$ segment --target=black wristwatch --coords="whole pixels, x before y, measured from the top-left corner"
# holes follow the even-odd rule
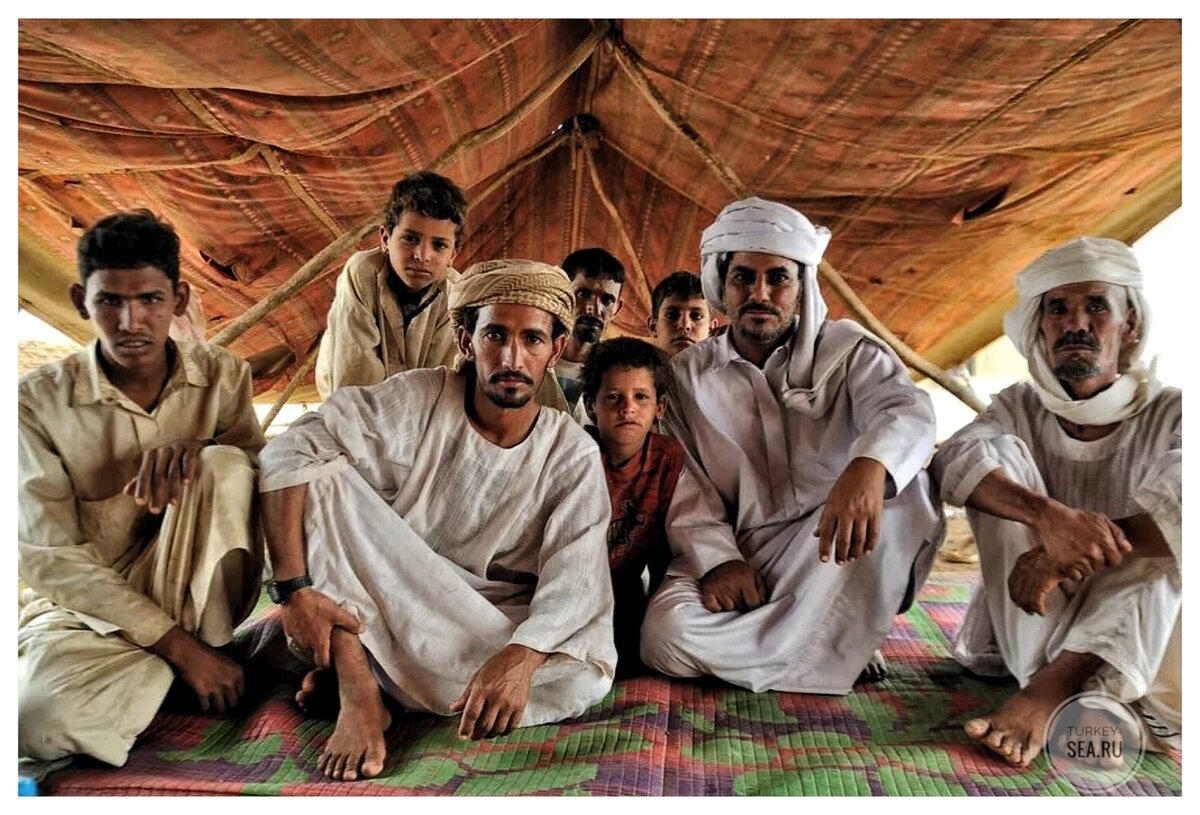
[[[278,581],[267,581],[266,586],[268,595],[274,603],[283,603],[290,595],[299,590],[314,585],[308,573],[288,580]]]

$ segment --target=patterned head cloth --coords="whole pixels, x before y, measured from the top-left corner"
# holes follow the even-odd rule
[[[1004,331],[1028,361],[1030,374],[1038,388],[1040,398],[1046,408],[1068,420],[1080,424],[1109,424],[1137,414],[1162,388],[1154,375],[1153,364],[1148,368],[1140,360],[1149,331],[1150,313],[1142,292],[1143,276],[1132,250],[1122,242],[1106,238],[1082,237],[1046,252],[1018,275],[1015,283],[1020,301],[1004,318]],[[1138,316],[1139,336],[1129,356],[1130,364],[1114,384],[1089,399],[1072,401],[1055,374],[1046,354],[1040,330],[1042,298],[1045,293],[1060,286],[1093,281],[1108,283],[1122,288],[1130,307]]]
[[[464,308],[500,304],[524,305],[542,309],[563,323],[569,333],[573,329],[575,299],[566,273],[559,267],[531,260],[511,259],[499,259],[475,263],[448,285],[448,307],[453,328],[462,326],[462,316]]]

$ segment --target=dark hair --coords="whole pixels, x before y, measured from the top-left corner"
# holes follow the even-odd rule
[[[461,323],[468,333],[473,335],[477,324],[479,310],[482,306],[470,306],[462,308]],[[567,333],[568,329],[557,316],[551,314],[552,324],[552,340]]]
[[[651,316],[657,319],[659,310],[664,300],[668,297],[674,297],[680,300],[687,300],[697,298],[704,298],[701,279],[697,274],[683,269],[672,273],[659,282],[655,287],[652,293],[652,305]]]
[[[594,247],[576,250],[565,257],[560,265],[572,281],[578,273],[589,279],[597,279],[610,280],[623,285],[625,278],[624,266],[609,252],[601,248]]]
[[[161,220],[147,208],[107,216],[95,224],[80,237],[77,246],[77,263],[81,282],[85,283],[91,274],[100,269],[130,269],[142,266],[151,266],[162,271],[175,287],[180,279],[180,240],[171,225]]]
[[[464,194],[454,182],[442,175],[429,171],[420,171],[407,174],[393,185],[389,199],[384,210],[385,229],[390,235],[404,212],[415,212],[432,219],[449,220],[455,224],[455,235],[456,247],[461,244],[468,206]]]
[[[584,364],[580,377],[582,381],[585,404],[592,405],[599,391],[604,373],[615,367],[648,369],[652,375],[657,396],[661,398],[667,391],[667,374],[658,349],[646,341],[630,337],[619,337],[599,342],[592,347]]]

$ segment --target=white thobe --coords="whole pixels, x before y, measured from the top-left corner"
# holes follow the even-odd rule
[[[1139,700],[1162,741],[1170,744],[1180,729],[1179,619],[1181,603],[1182,441],[1182,394],[1178,389],[1166,388],[1145,408],[1099,441],[1081,441],[1070,437],[1041,402],[1033,383],[1018,383],[996,395],[987,410],[945,442],[932,463],[945,501],[961,507],[987,474],[1000,469],[1009,479],[1072,507],[1103,513],[1114,520],[1146,512],[1154,519],[1176,558],[1135,558],[1080,583],[1069,582],[1051,595],[1046,616],[1027,615],[1009,599],[1007,581],[1017,558],[1035,544],[1029,527],[968,508],[967,516],[980,551],[983,583],[976,591],[954,645],[954,656],[968,668],[983,674],[1011,673],[1023,687],[1036,672],[1064,650],[1098,655],[1106,664],[1088,684],[1128,701]]]
[[[308,484],[304,523],[308,567],[316,588],[354,612],[363,624],[361,637],[381,686],[405,706],[446,715],[477,669],[504,646],[516,643],[552,655],[534,674],[532,691],[521,725],[544,723],[576,715],[604,696],[611,687],[616,657],[611,623],[613,602],[607,562],[606,533],[610,512],[601,461],[593,441],[563,412],[543,408],[526,440],[505,449],[486,441],[470,423],[464,410],[466,377],[441,368],[402,372],[375,386],[343,388],[269,444],[262,453],[262,491]]]
[[[674,381],[665,427],[682,442],[688,457],[668,517],[668,537],[675,555],[667,580],[651,601],[642,632],[642,655],[648,665],[675,677],[711,674],[754,691],[773,690],[845,694],[890,631],[893,619],[924,581],[944,531],[944,520],[922,467],[934,444],[934,416],[929,398],[914,386],[899,359],[856,327],[841,321],[824,323],[813,371],[791,371],[795,340],[776,349],[760,369],[739,355],[728,334],[678,353],[669,363]],[[831,488],[853,458],[872,458],[886,467],[887,483],[877,551],[850,564],[821,563],[814,531]],[[712,568],[729,561],[745,561],[766,579],[769,601],[750,612],[708,612],[701,603],[697,581]]]

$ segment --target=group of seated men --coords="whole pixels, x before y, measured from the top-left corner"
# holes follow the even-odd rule
[[[339,781],[378,776],[385,764],[385,734],[397,709],[457,716],[459,735],[479,739],[575,716],[606,696],[615,677],[653,670],[672,677],[713,676],[752,691],[844,694],[887,673],[879,648],[924,583],[944,534],[943,502],[965,507],[981,553],[982,582],[955,643],[954,656],[974,673],[1015,676],[1021,688],[999,709],[964,722],[969,736],[1013,764],[1027,765],[1041,749],[1047,719],[1063,699],[1093,686],[1138,706],[1160,743],[1179,738],[1181,391],[1161,386],[1140,358],[1150,321],[1132,251],[1113,239],[1081,238],[1047,252],[1016,278],[1020,299],[1004,327],[1029,362],[1032,381],[1012,386],[936,452],[932,403],[886,344],[851,320],[828,320],[816,273],[831,233],[788,206],[752,197],[726,206],[700,238],[701,273],[673,272],[654,289],[647,341],[600,337],[622,306],[623,266],[602,248],[574,251],[558,266],[530,260],[491,259],[456,272],[468,204],[449,179],[422,171],[394,185],[375,248],[351,255],[339,277],[315,371],[324,402],[267,445],[253,414],[248,364],[221,348],[168,336],[189,301],[174,230],[145,211],[108,216],[81,236],[71,301],[98,336],[86,349],[24,377],[19,384],[19,754],[44,760],[82,753],[119,767],[174,687],[205,711],[229,712],[246,696],[246,672],[231,647],[234,629],[254,608],[265,568],[290,649],[309,665],[295,697],[304,711],[337,710],[317,769]]]

